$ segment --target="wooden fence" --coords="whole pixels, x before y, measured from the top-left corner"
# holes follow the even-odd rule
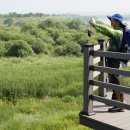
[[[117,90],[121,92],[125,92],[130,93],[130,87],[109,83],[106,82],[106,73],[110,73],[125,76],[130,76],[130,71],[126,70],[119,69],[106,67],[105,64],[105,57],[117,58],[124,59],[130,59],[130,54],[125,53],[111,52],[106,51],[106,49],[108,45],[109,44],[102,39],[98,39],[99,45],[84,45],[83,49],[84,57],[84,80],[83,99],[83,109],[81,112],[88,116],[95,114],[95,112],[93,112],[93,101],[96,101],[104,103],[111,106],[115,106],[126,109],[130,110],[130,105],[125,103],[112,100],[105,98],[106,94],[106,88],[114,90]],[[99,94],[98,96],[93,94],[93,87],[94,89],[96,85],[97,86],[99,87]],[[97,76],[98,76],[98,80],[93,79]]]

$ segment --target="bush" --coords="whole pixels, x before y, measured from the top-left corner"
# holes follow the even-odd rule
[[[6,44],[6,48],[8,48],[7,56],[12,56],[21,57],[25,57],[33,54],[33,50],[32,49],[26,41],[20,40],[13,40],[15,41],[10,41]]]
[[[23,21],[19,21],[14,24],[16,26],[23,27],[24,26],[24,22]]]
[[[53,19],[47,19],[38,24],[38,27],[44,30],[45,29],[49,28],[53,28],[55,25],[55,20]]]
[[[49,36],[47,32],[42,30],[42,31],[39,29],[33,29],[29,31],[30,35],[37,37],[35,38],[39,38],[44,42],[49,44],[53,44],[54,42],[54,40]]]
[[[43,39],[41,40],[48,44],[54,44],[54,42],[53,38],[49,36],[49,34],[45,31],[40,31],[40,35],[39,38]]]
[[[68,39],[67,39],[62,36],[60,36],[56,41],[56,45],[64,45],[68,43],[69,43]]]
[[[0,41],[0,56],[4,56],[6,52],[5,45],[3,41]]]
[[[0,39],[4,41],[7,41],[12,40],[13,36],[11,33],[12,32],[0,31]]]
[[[52,37],[55,42],[63,33],[63,31],[59,29],[52,28],[48,28],[50,29],[47,29],[47,31],[50,37]]]
[[[81,46],[76,43],[72,42],[68,44],[63,46],[57,46],[54,51],[55,55],[59,56],[63,56],[70,55],[80,56],[81,52]]]
[[[31,47],[33,49],[34,53],[38,54],[43,53],[47,54],[48,52],[47,46],[45,42],[43,42],[40,38],[36,38],[30,37],[31,38],[27,38],[26,40]]]
[[[57,56],[63,56],[67,55],[67,50],[66,46],[57,46],[54,50],[54,54]]]
[[[79,30],[81,25],[83,24],[80,20],[76,19],[72,19],[74,20],[68,22],[67,25],[69,29],[74,29]]]
[[[8,26],[9,28],[13,23],[13,19],[9,18],[8,18],[4,20],[4,24]]]
[[[67,52],[70,56],[71,54],[74,55],[79,56],[81,53],[81,46],[76,43],[73,42],[69,43],[67,46],[66,44],[67,48]]]
[[[79,33],[75,33],[73,36],[74,41],[76,41],[79,45],[83,46],[84,44],[88,43],[88,39],[89,39],[86,33],[78,32]]]
[[[22,26],[21,31],[23,32],[27,32],[25,31],[31,30],[36,27],[35,26],[33,23],[26,23]]]

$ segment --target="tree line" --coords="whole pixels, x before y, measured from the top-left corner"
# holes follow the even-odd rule
[[[8,56],[25,57],[31,55],[39,54],[42,53],[51,55],[62,56],[71,55],[80,56],[81,54],[81,49],[83,45],[88,43],[89,42],[93,43],[95,44],[98,37],[102,36],[101,35],[96,33],[91,27],[82,20],[77,18],[67,19],[57,17],[53,17],[47,16],[45,17],[40,19],[40,21],[35,22],[27,20],[21,19],[23,20],[14,19],[10,17],[4,17],[3,21],[4,22],[0,24],[0,56]],[[94,35],[90,38],[87,34],[88,30],[91,30]],[[14,13],[12,14],[8,14],[11,15],[17,15]]]

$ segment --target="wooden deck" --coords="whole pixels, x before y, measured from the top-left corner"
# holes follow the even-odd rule
[[[94,101],[94,106],[93,110],[95,113],[95,115],[89,116],[87,116],[82,113],[80,113],[80,123],[96,130],[130,130],[130,112],[129,110],[125,110],[125,112],[121,112],[113,113],[107,112],[108,108],[110,108],[110,106],[108,106],[102,103]],[[126,101],[129,105],[130,103],[130,95],[126,95],[125,93],[125,103]],[[109,96],[106,98],[110,98],[112,93],[110,92],[106,94]]]

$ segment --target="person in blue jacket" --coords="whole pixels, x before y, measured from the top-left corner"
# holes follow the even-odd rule
[[[108,51],[117,52],[119,52],[119,48],[120,49],[123,36],[123,29],[126,28],[126,23],[124,22],[124,18],[119,14],[115,14],[111,16],[107,16],[111,23],[112,28],[104,24],[100,24],[96,23],[95,19],[93,18],[91,18],[89,22],[91,26],[95,28],[98,31],[103,34],[107,36],[111,39],[110,42],[110,44],[108,48]],[[106,58],[106,63],[107,67],[115,68],[119,68],[120,66],[120,61],[118,59],[112,58]],[[115,90],[113,90],[112,99],[118,101],[123,102],[124,98],[123,100],[123,93],[119,91]],[[118,78],[119,76],[115,74],[109,74],[108,73],[109,83],[116,84],[120,85],[120,82]],[[120,108],[116,107],[118,106],[113,106],[113,107],[108,109],[109,112],[124,112],[124,109]]]

